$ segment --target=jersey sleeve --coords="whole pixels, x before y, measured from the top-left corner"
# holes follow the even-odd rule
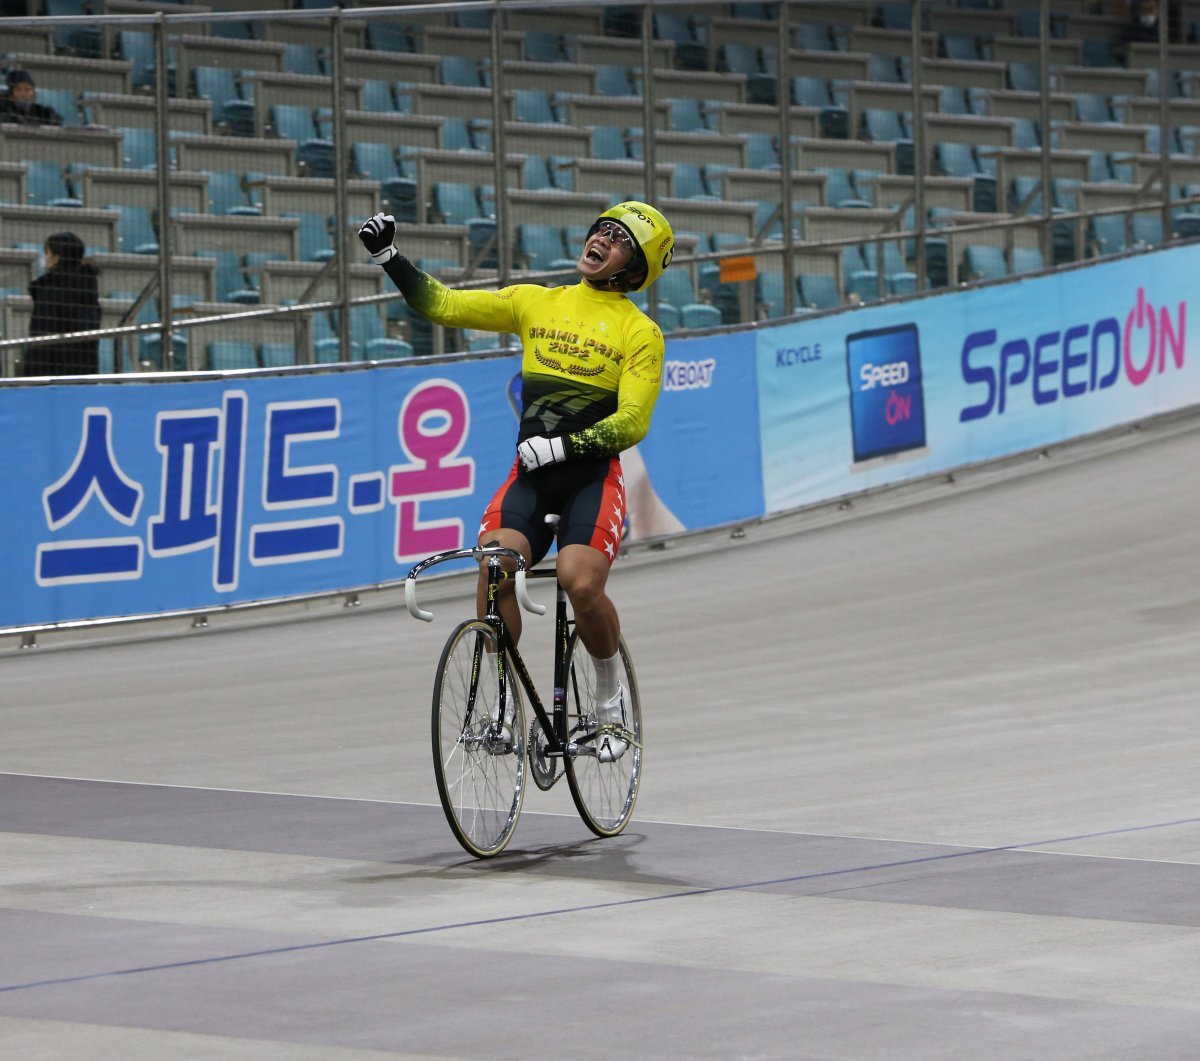
[[[638,443],[646,436],[661,385],[665,347],[661,332],[647,317],[631,333],[632,352],[626,357],[619,383],[616,411],[593,425],[567,436],[566,447],[569,456],[575,458],[614,456]]]
[[[496,290],[459,290],[449,288],[432,276],[418,269],[403,256],[397,255],[383,266],[411,306],[433,322],[444,326],[500,332],[518,332],[519,311],[518,304],[522,284]]]

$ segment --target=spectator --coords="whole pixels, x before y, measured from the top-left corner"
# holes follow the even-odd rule
[[[46,125],[61,126],[64,120],[55,109],[36,103],[37,88],[32,77],[25,69],[10,69],[6,76],[8,95],[0,98],[0,123],[12,123],[26,125]]]
[[[98,294],[98,272],[90,262],[84,261],[84,245],[77,235],[68,231],[50,236],[45,242],[46,272],[30,283],[29,292],[34,302],[29,333],[31,337],[98,329],[101,318]],[[25,376],[92,374],[99,372],[98,338],[90,338],[26,347],[21,373]]]

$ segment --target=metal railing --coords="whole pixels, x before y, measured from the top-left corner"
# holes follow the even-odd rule
[[[353,170],[354,144],[369,134],[394,147],[394,160],[426,174],[460,169],[491,196],[477,205],[488,232],[476,242],[439,216],[430,179],[420,180],[415,211],[401,226],[401,249],[455,245],[459,265],[441,277],[454,285],[495,286],[519,280],[571,283],[572,270],[524,259],[518,233],[552,206],[560,224],[589,225],[595,205],[631,194],[660,202],[684,239],[673,269],[690,272],[697,302],[723,290],[722,322],[743,325],[806,311],[796,281],[805,268],[820,268],[835,281],[842,307],[852,301],[841,266],[847,249],[872,248],[877,284],[865,297],[892,298],[882,267],[883,243],[897,244],[915,295],[972,279],[959,275],[957,250],[968,236],[1038,248],[1047,267],[1062,263],[1054,235],[1073,225],[1076,262],[1089,260],[1083,232],[1096,217],[1157,213],[1163,241],[1195,234],[1195,218],[1181,234],[1176,221],[1200,187],[1200,159],[1170,148],[1200,102],[1189,95],[1198,55],[1164,19],[1154,44],[1140,46],[1143,119],[1151,79],[1156,83],[1158,150],[1117,159],[1137,168],[1123,204],[1060,209],[1051,201],[1062,154],[1054,145],[1067,92],[1084,79],[1057,59],[1055,4],[1041,0],[1038,38],[1019,41],[1025,55],[1036,45],[1037,100],[1024,99],[1042,133],[1036,183],[1014,204],[990,217],[968,208],[937,226],[931,220],[933,90],[971,74],[938,54],[966,12],[943,0],[911,0],[906,28],[877,24],[886,5],[850,0],[802,0],[770,6],[773,18],[755,19],[737,4],[655,0],[634,3],[510,0],[256,12],[104,14],[80,23],[62,18],[7,18],[12,64],[31,65],[40,85],[72,87],[91,122],[55,131],[0,127],[0,171],[46,160],[90,193],[82,211],[0,205],[0,276],[28,278],[36,266],[32,228],[79,220],[114,233],[106,250],[126,252],[115,225],[101,215],[137,202],[152,216],[161,253],[121,265],[137,283],[112,305],[99,336],[113,344],[113,371],[200,371],[210,368],[205,345],[215,334],[292,343],[295,364],[316,363],[319,316],[334,310],[330,348],[341,362],[369,356],[355,332],[355,311],[372,310],[381,329],[414,341],[419,324],[395,312],[401,299],[360,254],[352,232],[385,187]],[[892,85],[912,116],[911,189],[879,214],[843,210],[841,219],[798,209],[795,196],[816,165],[817,147],[837,148],[838,136],[813,136],[814,113],[793,101],[792,78],[818,75],[850,99],[847,145],[858,141],[857,79],[825,75],[824,62],[860,52],[838,48],[838,32],[857,47],[885,47],[909,80]],[[748,170],[749,133],[735,129],[692,134],[663,125],[678,100],[705,97],[709,114],[771,130],[779,161],[766,183],[777,190],[777,209],[750,222],[719,196],[710,201],[659,195],[664,173],[673,193],[684,166],[710,170],[728,188],[728,170],[692,158],[741,158],[732,170]],[[590,127],[536,125],[514,110],[528,84],[569,112],[585,94],[626,131],[630,154],[599,192],[580,188],[595,138]],[[216,289],[230,241],[250,248],[279,239],[299,269],[263,263],[260,299],[272,292],[271,306],[224,308]],[[515,176],[532,145],[548,153],[574,151],[575,187],[538,193]],[[323,264],[305,259],[287,203],[306,195],[331,222]],[[189,182],[239,154],[246,213],[215,215],[211,186]],[[152,169],[94,163],[130,149],[128,133],[114,138],[112,123],[138,108],[154,139]],[[11,377],[21,348],[55,341],[27,339],[21,330],[26,299],[5,298],[0,367]],[[608,64],[629,70],[636,98],[573,91]],[[289,140],[277,114],[290,98],[322,123],[312,144]],[[752,257],[751,275],[780,277],[778,301],[768,305],[755,280],[721,281],[721,262]],[[202,101],[198,69],[230,72],[249,99]],[[731,69],[725,45],[751,39],[764,68],[758,77]],[[116,205],[85,167],[127,170],[121,194],[137,201]],[[704,246],[706,205],[714,227],[747,223],[739,246]],[[253,137],[214,137],[230,101],[252,122]],[[469,348],[466,337],[432,328],[420,352],[441,354]],[[364,84],[388,79],[397,114],[367,110]],[[527,58],[533,37],[556,39],[572,63]],[[366,47],[407,26],[421,51],[402,52]],[[445,60],[472,60],[479,85],[449,85]],[[829,53],[814,52],[799,35],[815,26],[829,29]],[[137,341],[156,334],[162,362],[146,364]],[[317,58],[319,73],[303,74],[282,64],[289,57]],[[645,304],[651,315],[666,319],[661,288],[651,288]],[[953,259],[943,278],[929,258],[949,242]],[[451,147],[450,125],[480,138],[467,148]],[[176,335],[190,337],[182,364],[170,355]],[[978,70],[994,77],[1001,62],[981,58]],[[821,232],[818,220],[845,226],[845,234]],[[153,298],[154,320],[137,319]],[[225,244],[201,246],[210,230]],[[680,26],[696,32],[695,41],[679,39]],[[1041,213],[1027,213],[1040,194]]]

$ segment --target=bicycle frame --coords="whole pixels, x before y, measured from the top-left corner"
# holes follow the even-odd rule
[[[501,651],[497,659],[500,709],[502,718],[508,697],[507,676],[503,661],[507,658],[526,693],[535,716],[547,739],[546,756],[562,757],[567,754],[566,688],[567,676],[566,656],[573,622],[568,613],[566,592],[558,582],[556,572],[549,570],[526,570],[524,557],[516,550],[498,546],[478,546],[435,554],[415,566],[406,578],[406,602],[412,615],[425,621],[432,621],[432,614],[419,608],[416,603],[415,584],[417,577],[428,568],[445,561],[470,558],[478,562],[487,561],[486,613],[481,619],[494,629]],[[548,714],[531,675],[497,607],[499,588],[510,579],[514,579],[516,596],[522,607],[536,614],[544,614],[546,608],[531,601],[525,588],[526,577],[556,579],[556,592],[554,678],[552,716]],[[477,645],[473,662],[473,674],[478,675],[483,665],[482,648]],[[506,557],[517,563],[516,574],[504,570],[501,560]],[[472,681],[472,702],[476,684]]]

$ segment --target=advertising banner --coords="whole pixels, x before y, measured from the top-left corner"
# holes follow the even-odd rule
[[[316,374],[199,380],[12,387],[0,391],[0,438],[11,456],[0,473],[5,512],[0,540],[0,628],[197,609],[330,592],[402,579],[414,562],[431,553],[474,544],[481,514],[516,458],[519,357],[432,364],[414,362]],[[762,514],[752,337],[669,343],[662,392],[647,442],[624,455],[630,540]]]
[[[766,512],[777,512],[1085,435],[1200,402],[1200,323],[1189,309],[1200,247],[1185,247],[1017,282],[894,305],[871,307],[760,331],[757,348]]]
[[[414,561],[432,552],[474,541],[482,506],[514,458],[514,420],[503,394],[518,360],[514,357],[434,366],[377,367],[356,371],[202,381],[9,388],[0,393],[0,435],[8,452],[26,455],[6,463],[2,477],[6,510],[0,556],[6,586],[0,601],[0,626],[214,607],[231,603],[310,594],[401,578]]]
[[[628,497],[630,539],[707,528],[762,516],[763,504],[754,334],[746,332],[667,342],[663,384],[648,437],[622,456]]]

